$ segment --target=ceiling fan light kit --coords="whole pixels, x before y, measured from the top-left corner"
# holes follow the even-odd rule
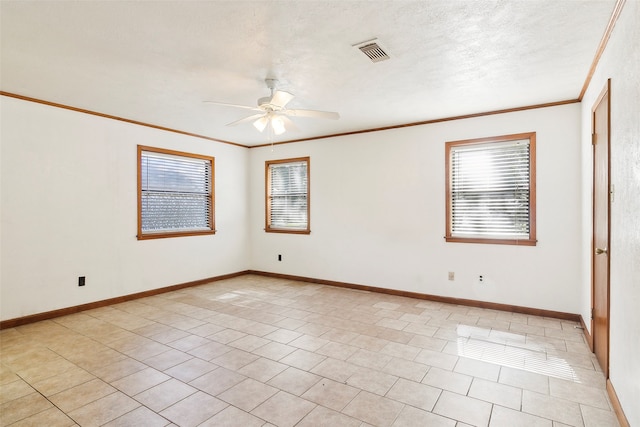
[[[258,131],[263,132],[266,127],[268,123],[268,119],[267,116],[263,116],[253,122],[253,125]]]
[[[256,129],[261,132],[268,128],[276,135],[280,135],[289,130],[297,130],[295,124],[290,120],[288,116],[330,119],[335,120],[339,119],[339,114],[336,112],[331,112],[315,110],[297,109],[287,109],[286,106],[294,97],[294,95],[285,91],[275,90],[277,83],[276,79],[267,78],[265,81],[267,87],[271,92],[271,96],[258,98],[257,107],[219,102],[211,101],[205,101],[209,103],[229,107],[241,108],[259,112],[227,124],[227,126],[233,126],[245,123],[251,122]]]
[[[285,130],[285,125],[283,119],[277,116],[273,116],[275,117],[272,117],[270,122],[275,134],[280,135],[284,133],[286,129]]]

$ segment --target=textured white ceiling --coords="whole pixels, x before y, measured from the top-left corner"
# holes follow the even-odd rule
[[[138,121],[248,145],[266,144],[268,138],[248,124],[229,128],[225,124],[248,115],[249,111],[204,104],[205,99],[254,106],[258,97],[269,95],[263,79],[270,76],[279,79],[279,88],[297,95],[289,107],[338,111],[342,117],[338,122],[294,117],[299,130],[276,137],[275,141],[305,138],[578,98],[616,0],[553,0],[289,1],[0,1],[1,30],[1,90]],[[392,59],[374,64],[352,45],[376,37]]]

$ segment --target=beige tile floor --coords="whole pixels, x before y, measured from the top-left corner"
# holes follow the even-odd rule
[[[248,275],[0,331],[0,426],[302,426],[507,426],[618,426],[605,390],[605,380],[576,323],[566,321],[256,276]]]

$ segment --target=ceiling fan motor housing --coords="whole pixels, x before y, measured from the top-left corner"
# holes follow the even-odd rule
[[[272,96],[267,96],[269,97],[263,97],[258,99],[258,107],[264,110],[272,111],[275,110],[274,105],[271,104]]]

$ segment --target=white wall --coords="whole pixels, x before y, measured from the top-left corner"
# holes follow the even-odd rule
[[[0,97],[1,117],[1,237],[0,316],[4,320],[244,270],[248,269],[247,149],[167,132],[6,97]],[[148,145],[216,156],[216,235],[137,241],[136,144]],[[78,287],[78,276],[86,276],[86,287]]]
[[[580,104],[567,105],[449,122],[254,149],[250,150],[250,198],[251,268],[258,270],[409,291],[575,313],[579,312],[580,278]],[[538,245],[534,247],[453,243],[445,243],[444,145],[447,141],[526,132],[537,131],[537,223]],[[264,160],[310,156],[311,214],[311,235],[264,233]],[[448,271],[455,271],[455,282],[447,281]],[[485,276],[484,284],[478,284],[477,275]],[[284,260],[277,262],[277,254],[282,254]]]
[[[611,139],[611,182],[615,188],[614,201],[611,206],[610,277],[610,378],[629,421],[632,426],[640,425],[640,306],[640,80],[640,1],[627,1],[624,7],[582,102],[582,114],[583,210],[582,295],[580,312],[585,319],[589,319],[591,304],[591,234],[592,152],[590,141],[591,125],[591,110],[607,79],[611,77]]]

